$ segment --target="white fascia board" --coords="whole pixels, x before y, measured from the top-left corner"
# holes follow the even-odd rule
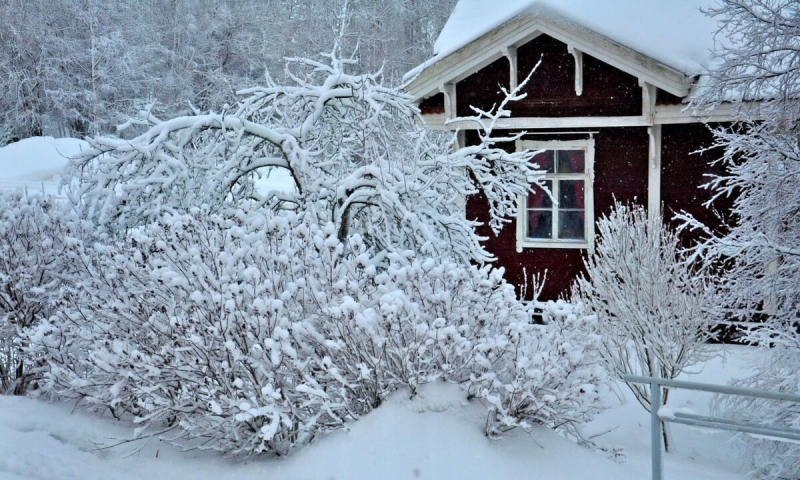
[[[503,56],[505,48],[521,46],[543,33],[602,61],[672,94],[681,97],[688,95],[691,84],[691,77],[654,59],[611,40],[606,37],[580,25],[552,15],[530,14],[515,18],[426,68],[419,75],[406,89],[417,101],[437,93],[439,85],[449,82],[458,82]]]
[[[615,127],[641,127],[653,125],[643,116],[621,116],[619,117],[516,117],[499,119],[495,125],[494,129],[541,129],[564,128],[592,128]],[[427,125],[431,128],[441,128],[449,130],[461,129],[466,130],[477,130],[479,126],[475,120],[463,120],[458,119],[448,122],[443,122],[441,116],[429,115],[423,115]]]
[[[654,118],[654,123],[659,124],[707,123],[710,122],[730,122],[735,121],[736,113],[734,106],[731,104],[723,104],[716,106],[712,111],[701,111],[696,113],[690,106],[683,105],[664,105],[655,107]]]
[[[519,36],[527,37],[529,41],[535,38],[538,34],[535,24],[526,24],[528,19],[521,16],[508,22],[440,60],[423,70],[414,81],[410,83],[407,89],[414,99],[424,99],[438,92],[438,85],[450,82],[457,82],[469,76],[504,56],[507,48],[524,42],[519,42]]]
[[[701,112],[696,114],[684,105],[676,105],[656,106],[652,119],[645,116],[589,117],[521,117],[500,119],[495,127],[499,130],[508,129],[526,129],[581,128],[634,127],[648,127],[653,125],[668,124],[731,122],[736,120],[734,106],[725,104],[710,112]],[[448,122],[444,114],[424,114],[425,125],[432,129],[441,130],[475,130],[478,126],[474,120],[456,120]]]
[[[542,22],[540,27],[541,32],[557,39],[601,61],[628,73],[643,82],[651,84],[681,98],[688,95],[691,85],[691,78],[679,71],[645,55],[609,39],[580,25],[564,20],[558,22]]]

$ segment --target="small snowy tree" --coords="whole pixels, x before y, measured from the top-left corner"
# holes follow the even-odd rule
[[[709,239],[697,247],[696,253],[710,264],[722,265],[727,304],[733,317],[747,319],[757,316],[767,316],[765,325],[747,333],[744,338],[768,348],[763,362],[756,366],[754,376],[739,384],[763,389],[798,393],[800,388],[800,262],[800,116],[800,4],[787,0],[723,0],[706,12],[719,20],[719,34],[729,38],[716,53],[717,61],[695,103],[699,109],[712,108],[725,101],[733,102],[739,121],[731,127],[715,129],[715,146],[725,150],[720,161],[730,173],[712,179],[708,186],[715,191],[716,197],[734,195],[733,217],[736,221],[725,235],[716,235],[689,218],[689,226],[706,230]],[[796,478],[800,467],[800,447],[796,444],[742,436],[750,457],[753,477],[775,479]],[[719,406],[731,416],[798,428],[800,421],[800,409],[777,402],[730,397]]]
[[[482,189],[490,201],[491,227],[497,231],[516,214],[517,197],[543,178],[530,162],[531,152],[508,153],[496,144],[512,141],[518,137],[493,137],[492,130],[497,120],[507,115],[506,104],[521,97],[515,90],[492,112],[475,112],[482,128],[480,143],[453,151],[453,138],[447,141],[423,128],[408,96],[400,90],[382,85],[380,74],[353,75],[346,72],[355,60],[341,59],[337,48],[322,62],[300,59],[289,60],[286,73],[294,83],[290,85],[277,85],[268,78],[266,86],[243,90],[241,104],[229,111],[174,118],[163,121],[148,113],[137,122],[149,127],[145,133],[130,140],[103,137],[88,140],[94,148],[72,161],[69,168],[78,182],[70,197],[90,219],[122,229],[152,221],[163,212],[178,212],[203,204],[222,208],[247,204],[284,210],[308,210],[312,205],[323,222],[334,221],[340,241],[359,231],[369,244],[380,250],[412,250],[434,256],[452,256],[464,260],[489,260],[471,221],[463,219],[461,199]],[[288,171],[294,183],[288,191],[260,193],[254,187],[254,178],[274,168]]]
[[[717,288],[689,263],[680,248],[678,235],[663,223],[661,215],[650,215],[642,206],[617,204],[612,212],[600,219],[597,225],[599,235],[593,250],[585,258],[586,275],[578,278],[573,286],[574,300],[585,308],[586,313],[595,317],[597,332],[602,338],[600,353],[606,367],[618,378],[628,374],[670,379],[676,378],[685,368],[705,359],[708,353],[706,342],[712,336],[711,328],[722,319],[718,310]],[[629,383],[629,387],[640,404],[649,412],[651,408],[651,393],[645,385]],[[668,389],[663,389],[663,403],[668,401]],[[665,447],[669,450],[669,442],[665,428]]]

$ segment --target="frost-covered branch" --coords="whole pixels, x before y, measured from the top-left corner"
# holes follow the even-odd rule
[[[354,61],[340,58],[335,50],[321,61],[289,58],[286,72],[293,85],[277,85],[268,76],[266,85],[240,91],[241,103],[232,112],[189,115],[163,121],[148,113],[136,122],[149,128],[133,139],[97,137],[89,140],[93,148],[70,162],[71,182],[70,197],[88,217],[123,230],[157,218],[163,212],[181,212],[193,206],[210,205],[219,208],[246,204],[277,209],[306,210],[312,204],[323,220],[336,222],[341,240],[359,231],[379,250],[410,249],[432,255],[445,255],[467,260],[489,261],[491,257],[481,246],[472,222],[464,220],[459,200],[481,190],[489,199],[491,226],[496,232],[516,214],[518,195],[526,194],[541,177],[530,162],[531,152],[508,153],[497,145],[517,138],[493,137],[493,125],[507,114],[506,104],[521,97],[518,89],[508,93],[505,101],[494,112],[478,112],[485,120],[478,144],[453,150],[453,140],[425,130],[407,94],[381,84],[380,74],[353,75],[346,72]],[[257,191],[255,178],[276,168],[288,171],[293,183],[281,191]]]

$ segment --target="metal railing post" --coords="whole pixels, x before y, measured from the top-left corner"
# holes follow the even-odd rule
[[[663,466],[661,440],[663,435],[662,430],[662,424],[658,412],[661,406],[662,399],[661,392],[661,388],[655,377],[650,384],[651,400],[651,447],[652,469],[652,480],[663,480]]]

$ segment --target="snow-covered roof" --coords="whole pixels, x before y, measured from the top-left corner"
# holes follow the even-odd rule
[[[443,29],[435,44],[433,57],[407,74],[406,79],[410,79],[479,39],[505,26],[520,16],[555,19],[577,25],[631,50],[646,56],[667,67],[688,76],[700,75],[710,63],[715,42],[714,34],[717,29],[717,22],[703,13],[700,8],[712,6],[715,0],[460,0]]]

